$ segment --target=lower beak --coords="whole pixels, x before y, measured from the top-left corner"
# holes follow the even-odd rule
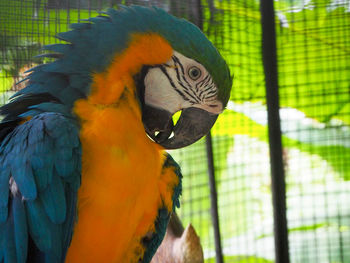
[[[181,115],[175,126],[173,125],[172,116],[170,112],[145,105],[143,112],[143,121],[147,134],[157,143],[167,149],[178,149],[190,145],[198,140],[208,133],[214,124],[218,116],[201,109],[193,107],[187,108],[182,110]]]

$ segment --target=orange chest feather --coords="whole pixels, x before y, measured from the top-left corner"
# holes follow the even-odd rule
[[[154,223],[158,210],[163,204],[163,200],[170,200],[172,195],[171,189],[167,192],[162,192],[162,181],[170,181],[162,173],[162,152],[146,137],[142,124],[136,115],[128,109],[128,105],[121,105],[117,108],[95,109],[93,121],[88,122],[83,125],[81,133],[81,140],[83,148],[83,158],[82,185],[79,191],[78,219],[74,232],[73,241],[68,253],[68,262],[133,262],[131,258],[136,255],[142,255],[142,248],[139,243],[141,238],[154,229]],[[173,187],[177,182],[177,178],[173,176],[170,180]],[[130,261],[123,261],[128,257]]]
[[[154,230],[154,224],[159,208],[165,205],[170,210],[172,206],[171,198],[173,193],[173,189],[178,182],[177,176],[172,172],[161,171],[164,160],[163,151],[146,136],[141,119],[139,107],[133,93],[133,85],[131,75],[124,72],[123,76],[114,75],[114,86],[109,85],[113,90],[108,92],[114,96],[114,103],[107,102],[99,103],[103,97],[105,81],[112,76],[96,76],[95,81],[96,89],[88,99],[78,101],[75,106],[75,111],[82,121],[80,136],[83,151],[82,160],[82,184],[78,194],[78,216],[71,245],[68,250],[66,262],[138,262],[138,258],[143,255],[143,248],[140,241],[147,233]],[[162,59],[166,61],[168,55]]]

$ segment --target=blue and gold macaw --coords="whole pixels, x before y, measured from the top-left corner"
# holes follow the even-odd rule
[[[174,149],[186,146],[196,141],[208,132],[228,102],[232,82],[227,65],[216,49],[197,27],[184,20],[175,18],[161,9],[132,6],[118,10],[110,9],[102,15],[81,23],[71,25],[72,31],[59,34],[58,38],[69,43],[48,45],[44,48],[54,53],[45,56],[56,58],[54,62],[34,67],[27,79],[27,86],[13,97],[11,101],[0,109],[3,118],[0,129],[0,262],[37,262],[41,263],[70,262],[149,262],[163,238],[170,214],[179,203],[181,188],[181,175],[179,167],[164,149]],[[172,116],[180,110],[181,115],[177,123],[173,125]]]

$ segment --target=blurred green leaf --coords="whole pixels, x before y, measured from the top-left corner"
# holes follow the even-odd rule
[[[262,258],[251,256],[239,255],[237,256],[225,256],[224,259],[225,263],[273,263],[274,261],[269,260]],[[215,258],[209,258],[205,260],[206,263],[215,262]]]

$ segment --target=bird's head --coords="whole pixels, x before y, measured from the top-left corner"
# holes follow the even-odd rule
[[[173,50],[171,58],[163,63],[152,65],[145,65],[136,79],[142,110],[142,118],[146,132],[153,140],[167,149],[176,149],[192,144],[208,133],[219,115],[224,109],[229,99],[232,81],[227,64],[213,45],[196,26],[185,20],[176,18],[164,12],[159,10],[159,14],[164,17],[164,24],[153,29],[168,41]],[[176,124],[173,121],[173,115],[178,112],[182,112]]]
[[[223,110],[225,106],[225,101],[220,100],[218,96],[219,90],[211,75],[202,64],[191,58],[187,57],[176,51],[175,50],[170,60],[165,63],[158,65],[148,66],[144,68],[138,83],[141,99],[142,97],[142,111],[143,121],[147,134],[157,143],[168,149],[180,148],[191,144],[207,134],[215,122],[218,116]],[[180,117],[174,126],[173,115],[180,111],[181,113]]]

